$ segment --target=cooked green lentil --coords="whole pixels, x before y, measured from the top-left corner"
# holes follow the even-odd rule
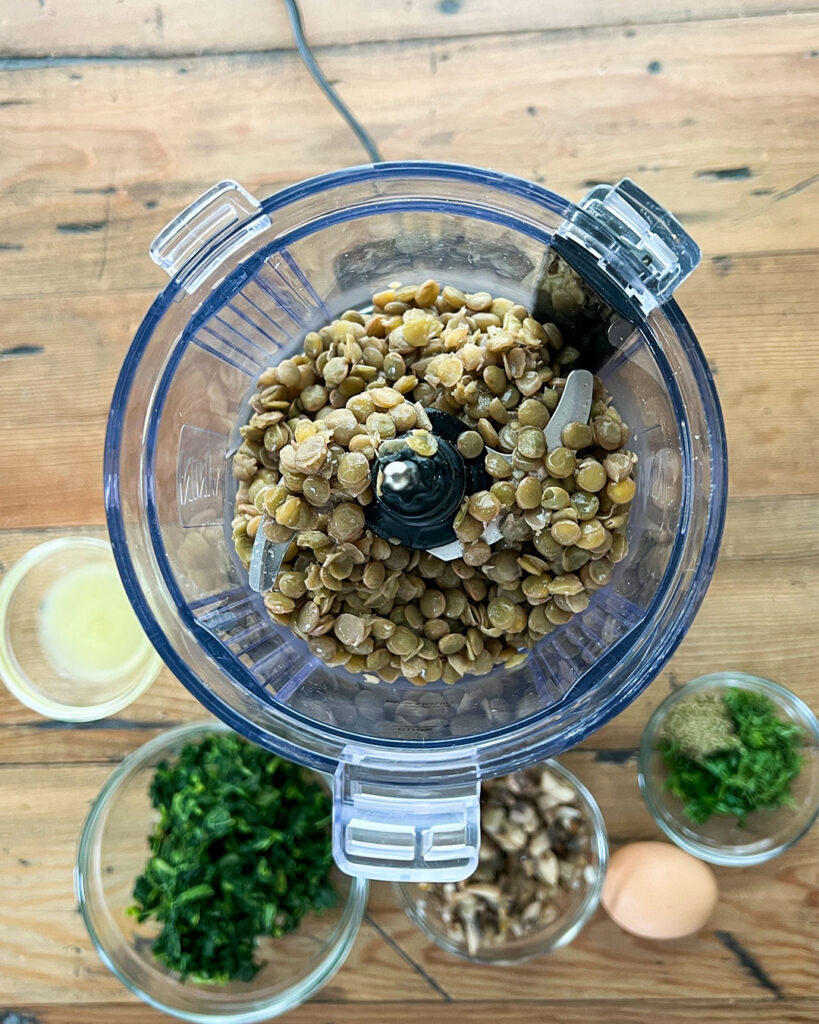
[[[463,456],[468,459],[476,458],[481,455],[484,449],[484,442],[480,434],[476,431],[472,430],[468,430],[459,435],[457,442],[458,449]]]
[[[636,493],[636,456],[623,449],[630,433],[597,379],[591,422],[567,424],[559,447],[547,453],[544,431],[557,404],[576,353],[554,323],[537,323],[525,308],[509,300],[427,281],[419,285],[393,284],[373,296],[372,314],[351,311],[304,338],[303,352],[263,371],[233,469],[238,482],[232,531],[237,552],[247,566],[258,530],[272,541],[293,540],[273,589],[263,596],[270,616],[307,641],[312,653],[327,663],[394,682],[401,675],[420,686],[439,679],[450,685],[465,675],[488,673],[497,664],[514,667],[540,639],[587,607],[590,594],[610,582],[614,564],[626,557],[628,509]],[[453,526],[464,547],[463,556],[450,563],[376,537],[366,527],[364,508],[373,500],[372,465],[378,450],[403,441],[423,457],[438,448],[425,409],[431,406],[457,416],[465,426],[456,443],[463,457],[482,460],[492,481],[490,489],[466,496]],[[482,535],[488,525],[499,527],[501,539],[489,545]],[[557,290],[552,297],[556,309],[578,298]]]

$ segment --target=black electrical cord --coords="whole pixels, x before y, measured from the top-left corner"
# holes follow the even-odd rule
[[[297,50],[303,63],[327,98],[345,120],[367,153],[373,163],[383,162],[383,158],[377,146],[369,134],[338,95],[320,68],[305,38],[300,9],[296,0],[284,0]]]

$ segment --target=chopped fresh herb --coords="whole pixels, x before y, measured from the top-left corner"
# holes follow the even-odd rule
[[[757,809],[793,805],[790,786],[801,770],[803,758],[799,750],[805,740],[799,725],[778,718],[774,704],[768,697],[749,690],[730,688],[721,698],[733,731],[718,730],[713,709],[703,719],[709,735],[699,743],[685,731],[684,738],[668,729],[660,743],[660,751],[669,770],[666,787],[684,802],[684,812],[693,823],[702,824],[715,814],[735,816],[740,826],[744,825],[746,816]],[[723,748],[713,752],[713,742],[717,731]],[[695,759],[689,755],[704,746],[708,753]],[[680,703],[678,710],[683,709],[688,702],[699,700],[696,696]],[[700,703],[692,720],[703,714],[704,707]]]
[[[152,947],[154,955],[170,969],[199,982],[222,983],[232,980],[251,981],[262,965],[254,955],[258,936],[279,937],[296,928],[307,913],[319,913],[335,904],[336,896],[329,879],[332,857],[329,830],[331,803],[327,790],[310,773],[230,733],[219,733],[185,746],[172,764],[164,761],[157,766],[149,795],[161,817],[149,839],[151,855],[133,889],[134,906],[128,911],[140,921],[153,918],[163,926]]]

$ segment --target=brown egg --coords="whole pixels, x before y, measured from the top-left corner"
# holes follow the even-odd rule
[[[611,918],[624,930],[641,937],[655,939],[670,939],[683,937],[699,930],[705,925],[716,905],[718,892],[715,875],[708,865],[673,845],[661,842],[637,842],[625,846],[615,852],[610,859],[601,899],[602,905]]]

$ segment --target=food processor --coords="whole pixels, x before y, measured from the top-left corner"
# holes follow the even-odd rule
[[[699,262],[699,250],[674,218],[630,181],[596,187],[576,205],[529,181],[478,168],[423,162],[389,162],[343,170],[299,183],[260,202],[234,181],[220,182],[184,211],[155,239],[150,255],[173,278],[146,315],[126,358],[113,398],[105,451],[105,502],[113,549],[128,594],[146,632],[171,670],[206,707],[241,734],[283,756],[334,776],[333,855],[347,873],[381,879],[442,881],[465,879],[478,863],[480,779],[521,768],[572,747],[625,708],[655,677],[688,630],[714,569],[727,501],[726,444],[717,396],[705,359],[672,294]],[[632,432],[628,447],[639,457],[638,486],[628,527],[629,554],[615,566],[611,584],[593,595],[588,608],[546,636],[518,667],[419,688],[401,677],[391,684],[323,665],[290,630],[272,621],[234,550],[230,528],[236,484],[230,467],[259,372],[300,350],[304,335],[348,309],[365,310],[379,286],[426,279],[506,297],[561,325],[580,353],[577,373],[598,373]],[[580,275],[583,293],[567,303],[566,291],[552,287],[557,257]],[[398,492],[407,482],[401,466],[391,481]]]

